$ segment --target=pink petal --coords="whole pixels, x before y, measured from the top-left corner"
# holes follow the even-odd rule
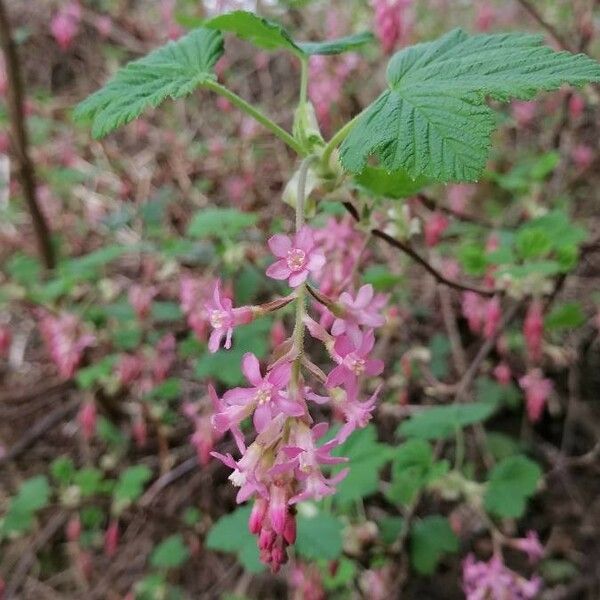
[[[247,404],[250,399],[255,395],[255,388],[235,388],[230,390],[225,393],[222,399],[225,404],[232,405],[243,405]]]
[[[263,379],[260,370],[260,365],[258,360],[254,354],[250,353],[245,353],[242,360],[242,370],[248,381],[254,385],[258,386],[262,383]]]
[[[308,260],[307,267],[309,271],[318,271],[325,265],[326,261],[325,256],[320,253],[311,253]]]
[[[327,387],[335,387],[341,385],[350,376],[350,373],[346,367],[341,365],[337,365],[329,374],[327,378],[326,383]]]
[[[269,372],[266,377],[267,381],[272,384],[275,388],[280,389],[284,387],[289,383],[291,376],[291,364],[286,362],[278,365]]]
[[[304,270],[291,274],[288,282],[290,286],[294,288],[299,286],[305,282],[308,276],[308,272],[305,268]]]
[[[382,373],[384,369],[384,361],[377,359],[366,360],[365,369],[365,373],[369,376],[376,376]]]
[[[312,430],[312,436],[314,440],[317,440],[323,436],[327,432],[329,428],[329,424],[325,422],[322,422],[315,425]]]
[[[215,329],[211,334],[209,339],[208,348],[211,353],[215,353],[219,350],[220,344],[225,332],[221,329]]]
[[[354,304],[355,308],[366,308],[373,298],[374,294],[374,290],[372,284],[366,284],[360,288],[355,299]]]
[[[291,239],[287,236],[282,234],[276,234],[271,237],[268,241],[269,248],[274,255],[279,258],[285,258],[292,245]]]
[[[305,415],[305,409],[301,404],[280,396],[277,402],[278,408],[285,414],[289,416],[298,417]]]
[[[358,352],[361,356],[365,356],[371,351],[373,347],[375,342],[375,338],[373,330],[368,330],[363,336],[361,344]]]
[[[260,404],[256,409],[254,413],[253,420],[254,426],[257,432],[260,433],[265,430],[271,420],[271,411],[268,404]]]
[[[286,261],[280,260],[274,263],[267,268],[266,273],[267,276],[277,280],[283,280],[287,279],[291,275],[291,271],[288,266]]]
[[[334,351],[342,357],[344,357],[351,353],[355,349],[349,337],[344,335],[336,338],[334,346]]]
[[[214,287],[213,294],[213,300],[216,306],[220,308],[222,308],[221,304],[220,293],[220,279],[217,279],[217,280]]]
[[[294,246],[302,250],[307,253],[314,247],[314,242],[313,233],[310,227],[304,225],[300,230],[295,236],[294,242]]]
[[[346,322],[342,319],[337,318],[334,322],[331,329],[331,334],[336,337],[339,336],[345,332],[347,328]]]

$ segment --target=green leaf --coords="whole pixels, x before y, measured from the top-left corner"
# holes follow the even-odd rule
[[[71,481],[75,472],[75,467],[71,458],[67,456],[61,456],[52,461],[50,467],[50,471],[54,479],[62,485],[68,485]]]
[[[112,373],[118,358],[116,355],[109,355],[96,362],[96,363],[78,370],[75,377],[78,385],[81,389],[90,389],[96,384],[108,378]]]
[[[431,575],[435,570],[441,558],[447,553],[453,553],[458,551],[459,545],[458,539],[451,529],[447,519],[438,515],[427,517],[415,524],[412,529],[410,549],[411,553],[411,563],[417,572],[424,575]]]
[[[544,325],[547,330],[553,331],[557,331],[565,329],[574,329],[582,325],[586,320],[585,315],[580,304],[576,302],[569,302],[556,307],[548,314],[544,320]]]
[[[354,50],[374,41],[374,37],[372,33],[368,31],[363,32],[339,38],[320,42],[298,42],[297,45],[307,55],[334,55]]]
[[[287,49],[298,55],[305,54],[292,39],[289,33],[283,26],[247,11],[234,11],[219,15],[204,22],[204,27],[233,33],[238,37],[247,41],[260,48],[268,50]]]
[[[252,226],[256,223],[257,217],[254,213],[245,213],[233,208],[209,208],[196,213],[191,221],[187,231],[188,235],[195,238],[216,237],[223,239],[229,239],[234,237],[244,230]]]
[[[93,496],[99,491],[101,490],[103,482],[103,475],[101,470],[91,467],[81,469],[74,474],[74,484],[80,488],[80,492],[83,497]]]
[[[349,458],[349,462],[335,468],[334,473],[350,466],[349,474],[337,485],[335,501],[343,504],[347,504],[377,492],[379,485],[379,471],[391,458],[391,447],[377,442],[377,429],[371,424],[364,428],[356,430],[340,447],[336,448],[332,454]]]
[[[415,45],[397,52],[389,63],[387,74],[389,86],[363,113],[341,147],[341,161],[345,169],[358,174],[365,168],[369,155],[376,155],[381,167],[390,171],[405,169],[412,178],[423,176],[439,181],[477,181],[484,169],[495,123],[493,112],[486,103],[486,96],[504,102],[511,98],[531,99],[538,91],[556,89],[566,82],[578,86],[600,80],[600,65],[586,56],[557,52],[542,44],[542,36],[517,33],[469,36],[459,28],[434,41]]]
[[[140,59],[130,63],[118,71],[114,78],[103,88],[85,100],[76,108],[74,116],[77,120],[93,119],[92,133],[95,138],[101,138],[115,129],[137,118],[148,108],[155,108],[168,98],[177,99],[187,95],[206,82],[216,80],[211,70],[223,52],[223,40],[220,32],[199,28],[176,41],[171,42]]]
[[[548,254],[552,247],[552,242],[547,233],[539,228],[527,228],[518,232],[515,241],[515,247],[520,257],[525,260],[536,258],[540,258]]]
[[[180,567],[189,557],[189,551],[180,534],[176,534],[169,537],[162,541],[153,551],[150,557],[150,563],[153,567],[167,569]]]
[[[219,15],[203,22],[204,27],[233,33],[238,37],[251,43],[255,46],[269,51],[283,49],[287,50],[302,58],[313,55],[332,55],[339,54],[356,49],[374,40],[373,34],[369,32],[363,32],[331,40],[320,42],[297,42],[293,40],[290,33],[281,25],[251,12],[239,10]]]
[[[420,490],[428,484],[446,473],[449,467],[447,461],[435,462],[432,449],[429,443],[421,439],[414,439],[408,441],[397,448],[392,467],[391,484],[385,495],[393,502],[409,505],[417,495]]]
[[[248,521],[251,510],[251,506],[245,506],[237,509],[232,513],[221,517],[210,530],[206,539],[206,547],[213,550],[235,553],[239,561],[249,572],[256,573],[265,569],[260,560],[256,540],[248,530]]]
[[[447,336],[438,333],[432,337],[429,348],[431,354],[430,369],[434,376],[439,379],[443,379],[448,375],[449,369],[448,361],[451,351],[451,344]]]
[[[401,517],[389,516],[382,519],[378,524],[382,541],[386,544],[389,545],[393,544],[398,538],[405,524],[405,519]]]
[[[179,304],[172,302],[157,301],[152,303],[151,311],[152,319],[161,322],[171,322],[179,320],[184,316]]]
[[[360,173],[354,176],[354,182],[365,192],[381,198],[400,199],[411,197],[431,182],[425,177],[412,177],[405,169],[399,169],[392,171],[377,167],[371,166],[366,166]]]
[[[297,519],[297,528],[296,551],[305,558],[312,560],[322,559],[327,560],[334,560],[340,557],[343,548],[342,535],[343,526],[340,520],[330,514],[323,512],[319,512],[314,515],[298,514]]]
[[[413,415],[407,420],[402,423],[398,429],[399,433],[408,437],[415,437],[428,440],[433,439],[441,439],[449,437],[455,434],[456,430],[485,420],[491,416],[497,408],[493,402],[474,402],[467,404],[455,404],[447,406],[438,406],[426,409]]]
[[[26,480],[20,487],[15,497],[11,500],[4,519],[1,523],[0,533],[5,535],[8,534],[23,533],[29,530],[33,524],[33,518],[36,512],[46,507],[49,501],[50,493],[49,485],[46,477],[42,475]]]
[[[365,269],[363,276],[363,283],[373,285],[376,291],[381,292],[389,291],[397,285],[404,277],[392,273],[388,267],[384,265],[373,265]]]
[[[540,467],[534,462],[522,455],[518,455],[507,458],[498,464],[492,469],[484,498],[485,508],[490,512],[501,517],[520,518],[524,513],[527,499],[534,494],[539,480],[542,474]]]
[[[114,490],[113,495],[115,502],[120,505],[127,504],[135,501],[141,496],[145,484],[149,481],[152,476],[152,472],[146,465],[136,465],[128,468],[121,473]]]

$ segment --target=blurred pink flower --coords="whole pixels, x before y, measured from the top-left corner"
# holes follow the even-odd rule
[[[55,40],[63,51],[67,51],[70,47],[74,39],[78,33],[81,19],[81,7],[77,1],[72,1],[55,13],[50,22],[50,30]]]
[[[442,212],[434,212],[428,216],[425,222],[424,228],[425,242],[428,247],[433,247],[438,244],[443,234],[450,224],[448,219]]]
[[[519,127],[526,127],[532,124],[536,116],[537,110],[537,103],[534,101],[512,101],[511,108],[512,115]]]
[[[549,396],[552,392],[553,388],[553,384],[551,380],[543,377],[543,373],[539,369],[535,369],[519,379],[519,384],[526,396],[526,407],[529,420],[534,423],[540,420]]]
[[[542,355],[542,341],[544,329],[543,312],[542,303],[538,300],[533,300],[530,304],[524,322],[523,329],[523,333],[529,358],[534,363],[540,362]]]
[[[96,432],[97,412],[95,403],[92,401],[86,401],[81,406],[77,418],[84,439],[88,441],[92,439]]]

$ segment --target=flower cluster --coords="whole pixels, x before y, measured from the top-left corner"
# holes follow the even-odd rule
[[[390,54],[396,47],[399,41],[406,37],[412,25],[412,17],[407,13],[412,4],[412,0],[373,0],[372,3],[375,15],[375,30],[385,53]]]
[[[473,555],[469,554],[463,562],[463,587],[467,600],[505,599],[526,600],[537,598],[541,587],[541,579],[535,577],[529,580],[508,568],[504,563],[500,555],[494,555],[489,562],[477,561]]]
[[[66,52],[69,49],[74,39],[77,35],[82,17],[82,10],[80,5],[77,1],[72,1],[67,4],[56,13],[52,18],[50,24],[50,30],[52,35],[61,49]]]
[[[378,376],[383,370],[383,362],[371,357],[375,341],[374,328],[382,326],[385,320],[381,313],[387,299],[374,293],[372,286],[366,285],[354,291],[352,279],[354,265],[342,251],[343,247],[358,260],[361,253],[354,252],[358,244],[345,245],[344,240],[353,239],[356,234],[343,225],[344,236],[325,235],[304,225],[294,236],[275,235],[268,242],[276,260],[266,271],[273,279],[284,280],[295,290],[292,296],[258,307],[243,307],[244,313],[256,315],[274,311],[292,301],[296,302],[296,322],[292,337],[278,336],[283,341],[274,353],[275,359],[264,369],[255,354],[245,353],[241,366],[248,385],[227,391],[219,398],[213,395],[217,410],[211,421],[218,436],[231,431],[241,456],[238,460],[230,454],[212,453],[233,470],[229,480],[238,487],[237,502],[255,499],[248,527],[257,537],[262,561],[276,571],[287,561],[286,548],[295,542],[296,528],[294,504],[309,499],[319,499],[335,493],[336,484],[346,476],[347,468],[331,475],[328,468],[348,460],[331,454],[357,428],[366,426],[372,416],[379,389],[367,400],[362,402],[360,390],[363,377]],[[228,317],[227,325],[211,318],[212,334],[230,339],[239,309],[233,308],[230,300],[221,298],[217,281],[213,300]],[[303,351],[305,329],[317,340],[323,344],[333,364],[327,375]],[[327,404],[343,424],[335,435],[327,435],[329,425],[323,422],[315,424],[309,410],[310,403]],[[319,322],[306,314],[306,290],[311,294],[320,313]],[[246,419],[250,419],[257,435],[249,445],[242,430]],[[323,281],[330,296],[313,287],[309,281],[317,283]],[[315,385],[321,385],[325,393],[315,389]],[[345,289],[338,287],[345,281]]]
[[[65,313],[56,316],[42,311],[39,325],[42,338],[61,376],[66,379],[72,378],[80,363],[85,349],[94,344],[96,340],[93,334],[85,332],[79,319],[76,315]]]

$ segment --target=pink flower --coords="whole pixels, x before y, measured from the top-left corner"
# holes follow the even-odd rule
[[[579,119],[582,116],[585,109],[585,101],[581,95],[577,94],[572,94],[569,100],[569,113],[572,119],[575,120]]]
[[[156,295],[158,291],[155,286],[148,287],[140,285],[132,285],[129,290],[128,295],[128,299],[136,314],[139,319],[142,320],[146,319],[150,314],[153,299]]]
[[[80,409],[77,418],[84,439],[88,441],[91,440],[95,433],[96,429],[97,412],[95,403],[92,401],[83,403]]]
[[[0,325],[0,357],[4,357],[8,355],[11,346],[12,340],[12,335],[11,331],[9,327],[4,325]]]
[[[141,449],[145,447],[147,440],[148,434],[146,422],[143,416],[137,416],[134,420],[132,427],[132,434],[137,448]]]
[[[542,340],[544,328],[542,303],[538,300],[534,300],[529,306],[525,319],[523,327],[523,333],[525,340],[527,350],[529,357],[532,362],[537,363],[542,359]]]
[[[526,407],[529,420],[534,423],[538,421],[541,417],[548,398],[553,389],[553,382],[549,379],[543,378],[543,374],[539,369],[535,369],[519,379],[519,384],[525,393],[526,397]]]
[[[251,322],[253,317],[252,309],[248,307],[243,307],[234,309],[231,298],[221,297],[220,288],[220,280],[217,280],[213,292],[213,302],[206,305],[206,313],[208,314],[210,325],[214,328],[209,340],[208,349],[213,353],[219,349],[223,337],[226,337],[224,346],[227,350],[231,348],[232,337],[234,327],[241,324],[246,324]]]
[[[75,515],[69,519],[66,528],[66,537],[69,542],[78,542],[80,538],[82,529],[80,520],[78,515]]]
[[[322,578],[319,568],[315,565],[309,565],[304,563],[296,562],[290,572],[289,581],[290,579],[290,585],[294,592],[293,597],[294,600],[326,600],[326,595],[323,586]]]
[[[263,377],[260,371],[259,361],[253,353],[246,353],[242,360],[242,371],[253,387],[249,388],[236,388],[225,393],[221,401],[222,410],[213,417],[213,424],[218,431],[223,432],[239,425],[241,421],[252,414],[255,428],[260,433],[265,430],[269,422],[278,414],[282,413],[289,416],[302,416],[305,412],[305,407],[299,402],[290,399],[284,391],[290,381],[291,373],[291,364],[284,362],[275,367]]]
[[[492,338],[496,332],[498,327],[500,324],[502,316],[501,304],[498,297],[493,297],[485,303],[484,314],[484,325],[483,332],[486,339]]]
[[[168,333],[160,339],[156,346],[156,351],[150,365],[155,385],[165,380],[174,364],[176,360],[176,341],[175,337],[172,333]]]
[[[114,557],[117,551],[119,542],[119,529],[118,520],[113,520],[115,521],[111,521],[106,531],[104,537],[104,552],[107,557],[110,558]]]
[[[360,401],[358,397],[359,390],[357,384],[353,382],[347,383],[343,392],[337,389],[332,391],[332,402],[335,409],[343,418],[345,423],[337,434],[336,438],[341,444],[349,437],[354,430],[366,427],[372,417],[372,413],[374,409],[381,387],[380,385],[367,401]]]
[[[591,146],[584,144],[579,144],[574,147],[571,152],[571,157],[577,168],[581,170],[585,170],[589,168],[593,163],[596,156],[596,151]]]
[[[380,327],[385,323],[385,319],[380,312],[380,310],[387,300],[386,296],[375,297],[372,284],[365,284],[358,291],[354,300],[349,292],[342,293],[339,298],[339,302],[341,315],[334,320],[331,330],[332,335],[339,336],[345,333],[350,337],[355,344],[359,345],[363,336],[359,326],[374,327]]]
[[[508,385],[512,379],[512,375],[510,367],[506,362],[501,362],[495,367],[493,372],[494,376],[499,383],[504,386]]]
[[[120,358],[116,366],[116,374],[121,384],[125,386],[130,385],[141,376],[144,366],[144,358],[138,355],[128,354],[123,354]]]
[[[94,24],[97,30],[101,37],[105,38],[109,36],[112,30],[113,25],[111,17],[107,15],[99,15],[95,20]]]
[[[526,127],[532,124],[535,118],[537,111],[537,103],[534,101],[514,101],[512,104],[512,115],[519,127]]]
[[[473,555],[469,554],[463,562],[463,587],[467,600],[502,600],[506,599],[531,600],[537,598],[543,581],[536,577],[528,580],[506,567],[500,556],[494,555],[489,562],[478,562]]]
[[[319,447],[315,444],[326,432],[328,427],[326,423],[321,423],[315,426],[312,430],[303,423],[297,422],[290,436],[290,445],[283,448],[283,452],[291,460],[276,471],[293,469],[297,479],[301,487],[301,491],[289,499],[289,503],[293,504],[310,499],[319,500],[324,497],[335,493],[335,485],[347,475],[349,469],[345,469],[332,478],[325,478],[321,471],[321,465],[333,465],[347,462],[348,459],[340,457],[331,457],[331,451],[340,444],[337,439],[332,440]]]
[[[77,2],[70,2],[52,17],[50,24],[50,30],[59,47],[64,51],[68,50],[77,34],[79,30],[79,24],[81,20],[81,8]]]
[[[489,1],[485,1],[477,6],[475,21],[475,26],[478,31],[482,32],[486,32],[490,30],[496,20],[496,12],[494,7]]]
[[[433,212],[425,222],[424,231],[426,245],[429,247],[433,247],[438,244],[443,234],[449,225],[449,220],[442,212]]]
[[[45,344],[61,376],[67,379],[73,376],[82,359],[85,349],[95,343],[95,336],[82,331],[82,326],[77,316],[65,313],[57,317],[41,311],[42,318],[39,325],[41,334]]]
[[[406,15],[406,9],[411,6],[413,0],[372,0],[372,4],[375,12],[375,30],[383,49],[386,54],[390,54],[394,49],[402,37],[406,35],[410,22]]]
[[[475,334],[481,333],[484,321],[485,302],[479,294],[468,291],[462,294],[462,302],[461,307],[463,316],[467,319],[470,331]]]
[[[542,557],[544,553],[544,548],[539,539],[537,532],[531,530],[527,532],[526,537],[513,540],[511,544],[513,547],[525,553],[532,564],[536,564]]]
[[[383,371],[384,365],[383,361],[378,359],[369,359],[368,355],[372,351],[375,341],[374,331],[370,330],[363,335],[359,346],[354,345],[348,336],[342,335],[335,340],[334,349],[334,358],[338,364],[329,374],[326,383],[328,387],[334,387],[351,382],[355,382],[360,375],[364,374],[368,376],[377,376]]]
[[[293,237],[277,234],[271,237],[268,242],[269,247],[278,260],[267,269],[266,274],[273,279],[282,280],[288,279],[290,287],[297,287],[304,283],[310,273],[320,270],[326,262],[323,254],[315,246],[313,231],[307,226],[303,226]]]

